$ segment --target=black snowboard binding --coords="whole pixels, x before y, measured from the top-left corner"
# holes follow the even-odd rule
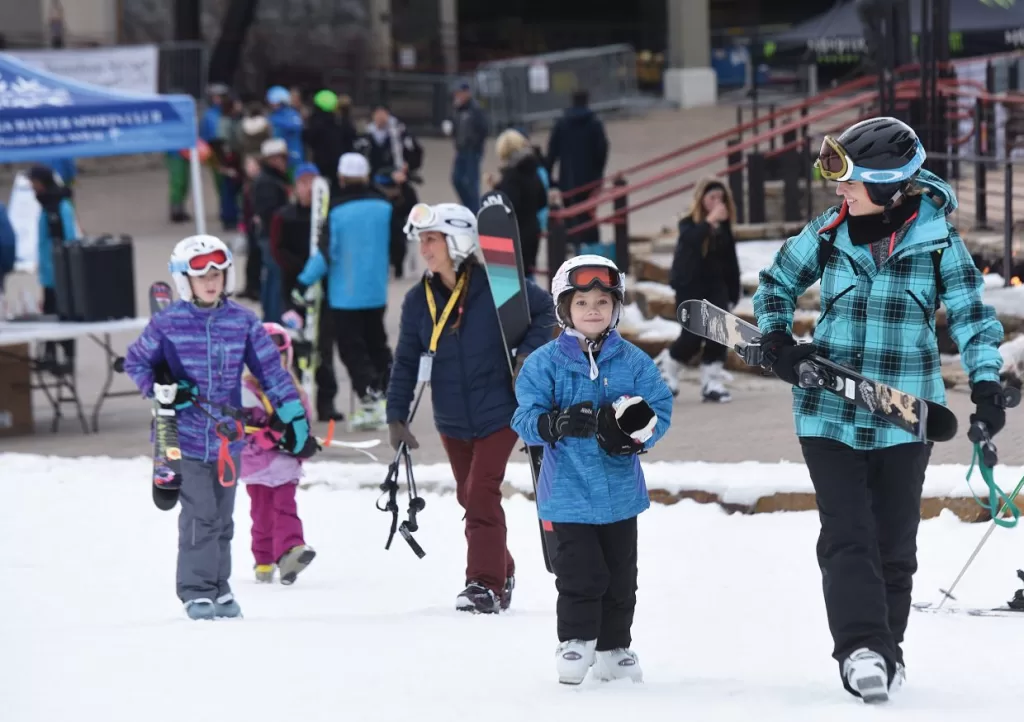
[[[1024,612],[1024,588],[1016,590],[1012,599],[1007,604],[1010,609],[1016,611]],[[1024,570],[1017,569],[1017,577],[1024,583]]]

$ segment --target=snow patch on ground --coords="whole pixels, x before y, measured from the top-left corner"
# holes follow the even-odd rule
[[[427,553],[419,560],[397,536],[389,552],[383,549],[391,517],[375,510],[378,490],[332,492],[316,487],[297,496],[306,539],[319,554],[293,587],[257,584],[252,577],[247,494],[240,490],[236,500],[232,585],[245,619],[199,623],[186,620],[174,592],[177,514],[157,511],[150,501],[148,460],[58,459],[9,454],[0,456],[0,549],[3,719],[18,722],[81,720],[168,722],[391,722],[399,715],[429,722],[486,717],[489,722],[574,719],[602,722],[685,719],[706,722],[859,722],[880,715],[915,722],[953,722],[1006,716],[1006,697],[978,691],[1013,689],[1024,666],[1024,646],[1011,643],[1023,620],[912,613],[904,647],[909,681],[884,709],[868,709],[843,689],[832,653],[814,548],[819,524],[816,512],[745,516],[690,502],[654,507],[640,516],[638,605],[631,638],[644,670],[645,684],[587,682],[573,689],[557,684],[554,668],[556,634],[554,578],[543,569],[535,506],[518,496],[503,503],[517,579],[511,610],[499,616],[477,617],[454,612],[454,598],[464,583],[466,552],[462,512],[453,496],[428,495],[416,537]],[[936,602],[987,529],[944,514],[920,525],[913,601]],[[1020,564],[1020,536],[997,528],[957,588],[958,605],[991,607],[1004,603],[1020,585],[1013,572]],[[799,486],[803,471],[791,465],[728,465],[703,472],[736,489],[769,478]],[[666,466],[678,482],[697,475],[700,466]],[[959,472],[936,466],[930,471],[953,481]],[[361,473],[354,464],[333,469],[344,476]],[[326,464],[310,463],[312,474],[329,470]]]

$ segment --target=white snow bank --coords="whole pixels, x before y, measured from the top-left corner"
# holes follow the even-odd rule
[[[1012,372],[1018,377],[1024,379],[1024,335],[1020,335],[1015,338],[1001,345],[999,350],[1003,360],[1002,372]]]
[[[648,487],[675,493],[688,490],[700,490],[716,494],[723,502],[749,505],[764,497],[779,493],[814,493],[805,465],[790,462],[770,463],[756,462],[720,463],[674,461],[642,463]],[[63,485],[91,482],[96,476],[144,485],[150,477],[152,464],[149,458],[113,459],[106,457],[86,457],[72,458],[6,453],[0,455],[0,468],[4,469],[2,485],[33,484],[54,480]],[[325,461],[312,461],[305,464],[305,484],[327,485],[336,489],[354,490],[362,487],[377,486],[386,478],[387,464]],[[970,497],[970,491],[965,481],[968,467],[964,465],[933,465],[928,468],[923,494],[928,497]],[[432,491],[454,492],[455,485],[450,466],[446,463],[418,464],[414,460],[414,470],[417,483]],[[513,462],[507,465],[506,482],[520,492],[532,491],[532,477],[526,463]],[[1008,493],[1024,473],[1024,467],[1000,466],[995,471],[997,481]],[[970,483],[979,495],[985,492],[984,484],[976,472]]]
[[[675,295],[674,289],[669,285],[651,281],[638,281],[630,284],[630,287],[643,294],[650,297],[667,298],[674,299]]]
[[[644,317],[636,303],[624,306],[620,318],[620,329],[627,331],[641,340],[650,341],[673,341],[678,337],[682,329],[681,325],[677,322],[659,317],[648,319]]]

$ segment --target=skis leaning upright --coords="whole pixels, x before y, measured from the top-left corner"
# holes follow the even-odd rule
[[[154,370],[154,399],[153,416],[154,444],[152,486],[153,500],[158,509],[166,511],[173,509],[178,500],[181,484],[181,456],[174,399],[177,392],[177,386],[165,364]],[[170,305],[172,298],[170,285],[161,281],[151,284],[149,295],[151,317],[155,316]]]
[[[496,306],[510,372],[514,374],[514,350],[526,335],[531,320],[526,288],[525,271],[517,219],[510,200],[501,191],[491,191],[482,198],[481,207],[477,217],[481,251],[493,299]],[[542,520],[539,521],[546,571],[553,573],[552,562],[557,546],[553,528]],[[543,447],[526,447],[535,496],[537,492]]]
[[[321,360],[318,353],[319,318],[322,311],[322,285],[318,281],[312,302],[307,304],[301,332],[293,340],[294,355],[299,369],[302,387],[309,399],[313,399],[315,373]],[[325,226],[330,208],[330,186],[325,178],[317,176],[312,185],[310,244],[310,257],[319,252],[319,240]]]

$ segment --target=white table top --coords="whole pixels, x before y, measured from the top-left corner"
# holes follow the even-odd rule
[[[134,331],[139,332],[149,323],[149,318],[138,317],[98,322],[73,322],[69,321],[47,322],[32,321],[20,322],[0,322],[0,346],[6,346],[45,341],[54,341],[89,335],[100,335]]]

